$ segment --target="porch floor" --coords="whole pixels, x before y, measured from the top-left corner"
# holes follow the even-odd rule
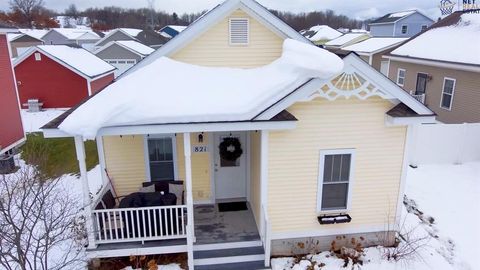
[[[195,245],[234,242],[251,241],[260,240],[260,238],[254,217],[250,206],[247,202],[248,210],[243,211],[219,212],[217,204],[213,205],[204,205],[194,206],[194,216],[196,241]]]

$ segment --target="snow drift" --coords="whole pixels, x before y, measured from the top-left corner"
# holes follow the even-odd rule
[[[312,78],[325,79],[337,74],[343,69],[343,61],[335,55],[325,50],[293,40],[285,40],[283,47],[283,53],[280,58],[268,65],[258,68],[246,69],[197,66],[176,61],[166,57],[162,57],[113,83],[74,111],[58,128],[63,131],[73,135],[80,135],[87,139],[93,139],[101,128],[106,127],[130,125],[227,121],[241,121],[250,120],[269,106],[273,104]]]

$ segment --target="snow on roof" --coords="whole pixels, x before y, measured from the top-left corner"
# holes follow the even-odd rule
[[[411,10],[407,11],[397,12],[389,14],[388,18],[402,18],[410,15],[416,12],[416,10]]]
[[[310,40],[316,42],[314,41],[327,40],[331,40],[339,37],[343,34],[342,33],[332,28],[327,25],[318,25],[312,27],[308,30],[303,33],[303,35],[307,37]]]
[[[429,30],[396,49],[390,54],[398,56],[414,57],[419,58],[469,64],[480,65],[480,14],[476,13],[467,13],[460,16],[460,21],[456,24],[448,26],[435,28]]]
[[[101,59],[92,54],[86,50],[82,48],[75,48],[64,45],[39,45],[35,47],[49,55],[56,58],[64,63],[89,77],[94,77],[114,70],[115,68]]]
[[[343,69],[343,61],[337,56],[323,49],[296,41],[287,39],[284,43],[282,56],[271,64],[261,67],[249,69],[198,66],[175,61],[166,57],[159,58],[116,81],[72,112],[59,127],[60,130],[73,135],[79,135],[85,138],[94,138],[99,130],[104,127],[132,125],[228,121],[249,121],[261,112],[312,78],[329,78]]]
[[[166,25],[169,27],[180,33],[181,32],[187,28],[187,26],[173,25]]]
[[[81,39],[84,35],[88,35],[84,37],[86,37],[90,36],[90,37],[86,39],[100,39],[100,36],[91,30],[87,29],[67,28],[55,28],[51,30],[53,30],[57,32],[71,40]]]
[[[10,42],[24,35],[23,33],[8,33],[7,36],[7,40]]]
[[[366,33],[347,33],[335,39],[330,41],[325,44],[327,46],[341,46],[358,38],[366,35]]]
[[[49,31],[50,30],[44,29],[19,29],[20,32],[31,36],[33,37],[41,40]]]
[[[130,40],[126,41],[116,41],[116,43],[120,44],[120,45],[128,48],[140,54],[144,55],[148,55],[154,52],[155,50],[143,44],[136,41]]]
[[[409,38],[381,38],[373,37],[361,42],[348,46],[343,48],[343,50],[352,51],[362,53],[373,53],[390,47],[400,43],[407,40]]]
[[[129,28],[118,28],[118,30],[121,30],[129,35],[133,37],[136,37],[139,33],[143,31],[144,30],[139,29]]]

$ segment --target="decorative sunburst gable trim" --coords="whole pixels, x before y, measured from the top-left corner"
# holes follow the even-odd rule
[[[365,100],[375,96],[390,100],[397,99],[387,92],[383,91],[364,75],[359,74],[358,69],[355,69],[350,65],[345,68],[343,73],[326,82],[323,86],[309,96],[306,100],[311,100],[319,97],[324,98],[330,101],[333,101],[339,98],[344,98],[348,99],[352,97],[355,97],[361,100]]]

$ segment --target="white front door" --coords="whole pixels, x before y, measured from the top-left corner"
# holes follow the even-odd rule
[[[216,200],[242,199],[247,197],[247,154],[246,132],[234,132],[232,133],[216,133],[214,137],[214,164],[215,194]],[[222,158],[220,151],[220,145],[224,140],[226,138],[237,138],[240,142],[243,153],[240,157],[235,160]]]

